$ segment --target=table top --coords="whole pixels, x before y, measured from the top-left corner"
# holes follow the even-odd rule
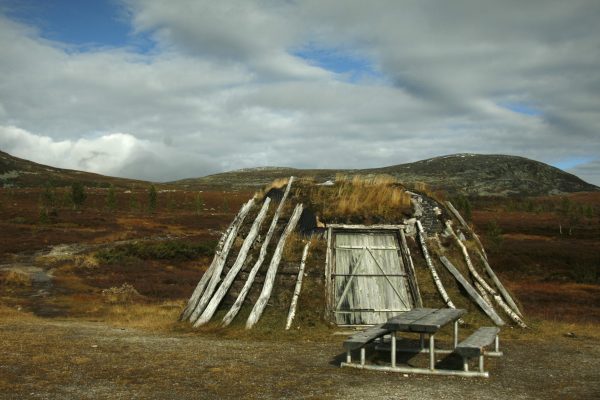
[[[457,320],[467,312],[463,309],[454,309],[444,308],[440,309],[424,308],[415,308],[411,310],[391,318],[383,325],[383,328],[393,331],[413,332],[422,333],[435,333],[442,327],[449,323]]]

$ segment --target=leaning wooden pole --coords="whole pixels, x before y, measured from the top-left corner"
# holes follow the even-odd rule
[[[332,264],[332,251],[331,246],[333,238],[333,231],[331,227],[328,226],[326,236],[326,254],[324,274],[325,288],[325,313],[324,315],[325,319],[329,321],[332,317],[331,310],[332,312],[332,295],[333,297],[332,288],[331,274]]]
[[[444,256],[440,256],[439,258],[442,263],[447,269],[463,287],[466,291],[471,297],[479,306],[493,321],[496,325],[501,326],[506,325],[502,319],[496,312],[494,308],[487,302],[484,299],[469,283],[452,263]]]
[[[454,232],[450,221],[446,221],[446,225],[449,230],[462,251],[468,268],[475,281],[475,284],[481,286],[483,290],[482,291],[489,293],[510,318],[522,328],[527,328],[527,326],[523,320],[506,304],[502,298],[480,275],[475,269],[471,261],[466,248]]]
[[[488,274],[506,301],[510,306],[518,315],[522,317],[522,313],[516,303],[503,285],[490,266],[487,260],[482,253],[479,253],[480,258]]]
[[[470,232],[473,238],[478,244],[479,245],[482,252],[485,256],[487,259],[487,255],[486,253],[483,245],[478,236],[470,226],[468,225],[459,212],[453,205],[450,201],[446,201],[446,205],[458,220],[464,228]]]
[[[222,300],[225,296],[236,277],[244,265],[247,255],[258,234],[263,221],[267,213],[271,199],[267,197],[264,202],[262,207],[253,224],[241,247],[237,257],[233,265],[229,270],[226,276],[219,287],[215,292],[213,296],[201,315],[194,323],[194,327],[197,327],[210,321]]]
[[[291,217],[283,233],[275,250],[265,277],[265,281],[260,295],[249,316],[246,323],[246,329],[250,329],[257,323],[261,316],[271,295],[276,275],[287,238],[295,228],[302,212],[303,207],[302,204],[298,204],[295,208]]]
[[[421,294],[419,288],[415,269],[404,231],[404,229],[400,229],[401,247],[404,260],[408,267],[410,275],[409,282],[415,298],[415,302],[417,307],[423,307]]]
[[[428,251],[427,246],[425,239],[425,233],[422,226],[421,222],[417,219],[416,223],[418,234],[418,236],[422,251],[427,264],[437,289],[443,300],[446,305],[450,308],[456,308],[456,307],[449,297],[438,274],[430,256]]]
[[[199,316],[212,296],[217,285],[221,278],[221,274],[226,260],[230,250],[233,245],[239,229],[254,204],[254,197],[244,205],[236,218],[237,220],[233,228],[230,232],[227,238],[222,252],[217,259],[217,262],[210,280],[205,290],[191,314],[189,320],[193,323],[197,320]]]
[[[311,242],[310,243],[310,239],[306,244],[303,251],[300,265],[296,283],[288,314],[285,329],[289,330],[290,328],[296,313],[296,309],[298,300],[302,285],[305,267],[306,260]]]
[[[224,254],[228,253],[231,242],[228,240],[230,237],[232,232],[237,230],[245,218],[249,209],[245,204],[240,210],[228,228],[221,237],[217,245],[213,259],[210,266],[203,275],[197,285],[180,317],[180,321],[184,321],[189,318],[196,307],[199,300],[211,278],[215,269],[222,259]]]
[[[223,326],[228,326],[233,320],[241,308],[244,301],[253,283],[257,273],[266,258],[268,246],[275,231],[280,214],[286,200],[289,194],[294,178],[292,175],[288,181],[284,194],[274,215],[268,231],[264,239],[259,253],[259,257],[250,272],[244,285],[232,307],[224,317],[222,323]]]

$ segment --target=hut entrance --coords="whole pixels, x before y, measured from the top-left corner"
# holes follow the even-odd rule
[[[333,230],[331,239],[332,265],[331,275],[332,283],[332,305],[335,322],[339,325],[368,325],[381,323],[400,312],[407,311],[415,307],[411,290],[411,278],[403,261],[397,230],[391,231],[375,231]]]

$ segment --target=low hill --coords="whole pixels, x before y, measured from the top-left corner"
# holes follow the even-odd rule
[[[246,169],[212,175],[200,178],[182,180],[172,183],[192,188],[211,187],[228,187],[237,188],[260,187],[276,179],[293,175],[301,177],[312,176],[319,180],[335,179],[336,174],[390,174],[409,186],[417,182],[424,182],[433,189],[440,189],[452,194],[459,194],[479,196],[506,196],[513,195],[528,196],[545,195],[600,190],[595,186],[587,183],[576,176],[540,162],[521,157],[500,155],[456,154],[410,163],[380,168],[356,170],[330,169],[313,170],[273,167]]]
[[[98,174],[74,170],[57,168],[35,163],[31,161],[15,157],[7,153],[0,151],[0,187],[39,187],[49,184],[56,186],[67,186],[74,182],[80,182],[89,187],[109,187],[111,184],[117,187],[130,187],[136,184],[146,185],[149,183],[143,181],[121,178],[111,177]]]
[[[493,195],[497,196],[518,195],[534,196],[600,190],[597,186],[588,183],[574,175],[544,163],[522,157],[503,155],[458,154],[433,158],[412,163],[368,170],[363,172],[386,173],[394,176],[402,182],[411,183],[418,181],[424,182],[432,187],[445,190],[451,193],[459,193],[478,196]]]
[[[202,177],[179,180],[168,184],[189,189],[205,189],[209,188],[225,190],[238,189],[253,189],[261,187],[279,178],[284,178],[293,175],[299,177],[314,177],[317,181],[334,180],[337,174],[359,174],[363,175],[382,174],[392,175],[410,187],[418,182],[425,182],[432,190],[443,190],[452,195],[461,194],[472,196],[535,196],[600,190],[599,188],[582,180],[576,176],[540,162],[521,157],[501,155],[456,154],[410,163],[371,169],[300,169],[280,167],[267,167],[249,168]],[[64,186],[76,181],[81,182],[90,187],[106,187],[112,184],[117,187],[129,187],[137,185],[148,185],[148,182],[107,176],[91,173],[48,166],[15,157],[0,151],[0,186],[9,187],[40,187],[50,183],[54,186]]]

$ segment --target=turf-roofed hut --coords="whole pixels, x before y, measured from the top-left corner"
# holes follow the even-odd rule
[[[221,237],[213,261],[201,278],[181,315],[181,320],[188,321],[197,327],[205,324],[240,325],[251,328],[265,324],[271,328],[310,327],[319,324],[346,326],[374,325],[402,312],[417,307],[468,309],[464,322],[468,325],[479,326],[492,322],[499,326],[510,323],[525,327],[518,305],[494,273],[488,262],[482,243],[452,204],[420,187],[408,189],[389,176],[337,176],[335,180],[321,183],[309,178],[278,180],[262,190],[246,203]]]

